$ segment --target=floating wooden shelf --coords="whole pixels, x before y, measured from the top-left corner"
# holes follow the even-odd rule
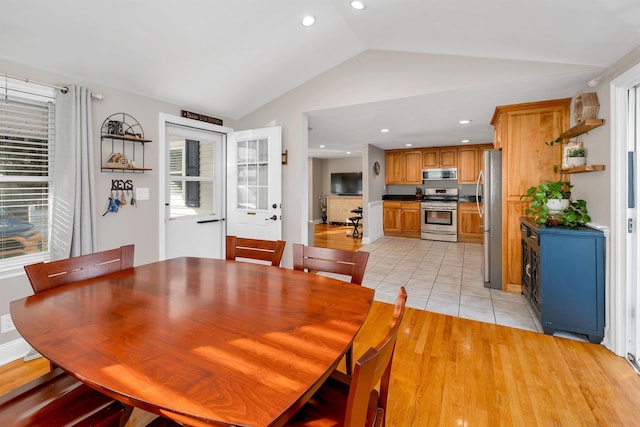
[[[604,125],[604,119],[588,119],[583,122],[571,128],[560,135],[560,138],[569,139],[578,136],[598,127]]]
[[[584,166],[580,166],[563,169],[561,171],[562,173],[569,174],[581,173],[588,172],[601,171],[605,169],[605,165],[582,165]]]

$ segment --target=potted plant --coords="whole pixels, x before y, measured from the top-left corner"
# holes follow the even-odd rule
[[[586,161],[586,152],[584,148],[580,147],[578,148],[572,149],[567,152],[567,163],[572,167],[580,166],[585,165]]]
[[[327,206],[326,195],[324,196],[320,196],[319,198],[321,214],[323,224],[326,224],[327,220]]]
[[[570,191],[573,186],[570,182],[562,181],[546,181],[536,186],[530,187],[525,194],[521,195],[521,199],[527,200],[530,204],[525,210],[526,215],[532,217],[537,225],[560,225],[572,228],[585,224],[591,220],[587,212],[586,201],[580,200],[573,202],[570,198]]]

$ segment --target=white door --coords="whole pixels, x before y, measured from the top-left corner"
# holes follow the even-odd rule
[[[242,237],[275,240],[281,239],[281,214],[282,210],[281,185],[282,153],[281,126],[235,132],[230,135],[227,148],[227,234]]]
[[[164,258],[168,259],[183,256],[191,256],[215,258],[224,258],[225,227],[224,223],[225,213],[225,175],[224,166],[226,133],[203,129],[197,122],[190,126],[186,120],[174,120],[165,124],[164,140],[165,144],[164,163],[164,189],[165,249]]]
[[[629,134],[627,146],[627,158],[628,162],[627,179],[628,184],[627,199],[627,258],[626,262],[627,270],[627,314],[627,344],[626,353],[629,360],[640,375],[640,316],[638,316],[638,307],[640,307],[640,292],[638,288],[638,277],[639,273],[638,262],[640,262],[640,242],[638,236],[639,218],[638,214],[639,210],[637,206],[639,202],[640,192],[640,174],[638,174],[638,145],[638,140],[640,136],[640,85],[630,89],[628,94],[629,102]]]

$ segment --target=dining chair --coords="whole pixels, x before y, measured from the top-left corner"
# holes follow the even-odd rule
[[[132,408],[91,388],[53,364],[50,372],[12,391],[0,399],[0,425],[25,426],[49,425],[64,426],[114,426],[123,425],[131,414]],[[134,245],[127,245],[119,248],[66,259],[28,265],[24,267],[35,294],[57,287],[78,281],[133,267]]]
[[[329,272],[349,276],[352,284],[361,285],[364,275],[369,255],[369,252],[355,252],[336,249],[307,246],[300,244],[293,244],[293,258],[294,270],[305,271],[303,270]],[[351,346],[345,354],[346,371],[347,375],[352,375],[353,357],[353,351]]]
[[[92,426],[99,427],[115,427],[125,424],[127,411],[123,404],[89,387],[66,373],[59,366],[48,373],[33,380],[5,394],[0,397],[0,425],[16,427],[38,427],[63,426],[86,427]]]
[[[281,240],[265,240],[244,238],[233,236],[226,236],[226,260],[235,260],[238,258],[252,259],[270,262],[274,266],[279,266],[282,258],[286,242]]]
[[[405,288],[401,287],[395,303],[390,329],[385,338],[377,345],[368,349],[356,362],[351,378],[340,371],[334,371],[328,379],[319,389],[285,425],[290,427],[297,426],[307,426],[326,427],[333,426],[358,427],[385,426],[386,411],[393,356],[398,333],[404,313],[407,295]],[[375,389],[379,383],[379,392]]]
[[[294,270],[305,271],[303,270],[327,272],[350,276],[350,282],[354,284],[361,285],[363,280],[367,262],[369,257],[369,253],[364,251],[355,252],[337,249],[315,247],[298,244],[293,244],[293,264]]]
[[[75,282],[100,276],[117,271],[133,267],[134,245],[126,245],[119,248],[54,261],[31,264],[24,267],[35,294],[42,291]]]

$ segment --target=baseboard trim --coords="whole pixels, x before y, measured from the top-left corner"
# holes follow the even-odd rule
[[[19,338],[1,345],[0,346],[0,366],[1,366],[14,361],[22,358],[30,352],[31,347],[23,338]]]

